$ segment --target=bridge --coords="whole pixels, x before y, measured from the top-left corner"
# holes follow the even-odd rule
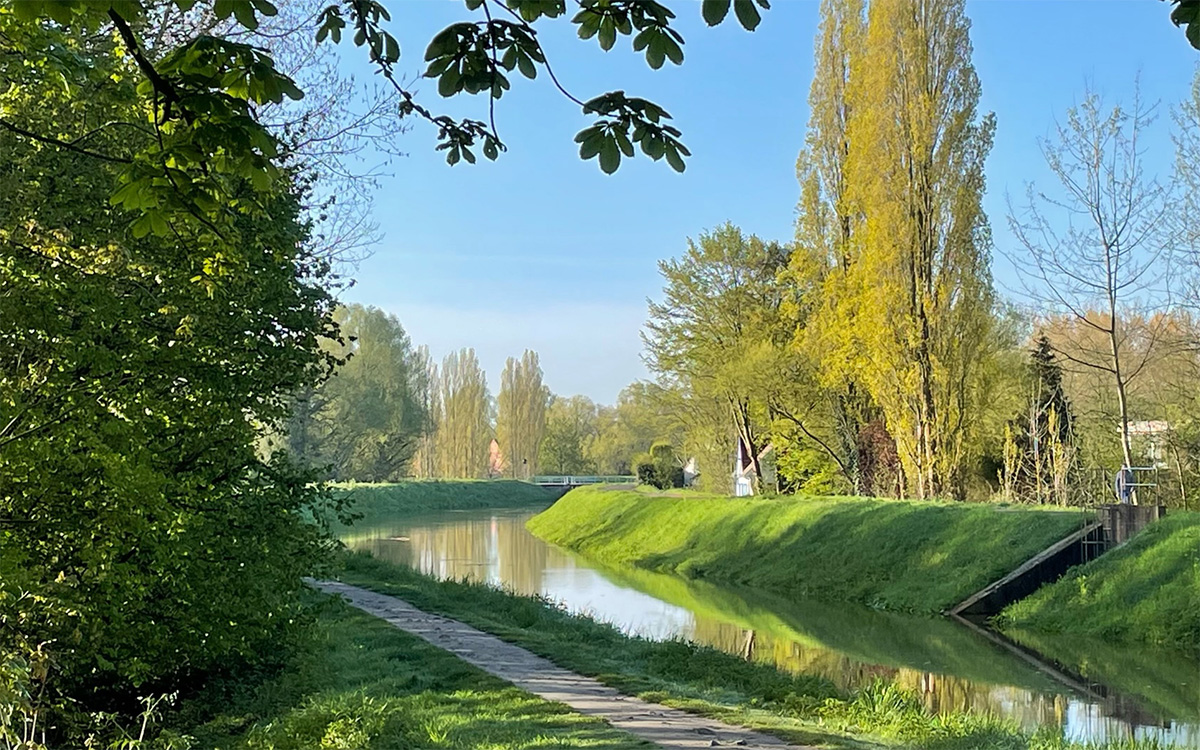
[[[610,483],[624,484],[629,483],[636,483],[637,479],[635,476],[614,475],[602,476],[584,476],[553,475],[549,476],[534,476],[527,481],[546,488],[561,488],[565,490],[586,485]]]

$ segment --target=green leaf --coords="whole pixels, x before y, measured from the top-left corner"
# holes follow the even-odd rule
[[[249,30],[254,30],[258,28],[258,20],[253,7],[251,4],[243,0],[243,2],[235,2],[233,6],[235,18],[240,25]]]
[[[537,73],[536,68],[530,57],[523,54],[518,56],[518,68],[523,75],[529,79],[534,79]]]
[[[610,175],[616,172],[619,167],[621,159],[620,152],[614,139],[610,136],[605,138],[602,146],[599,152],[599,162],[601,170],[605,173]]]
[[[616,26],[611,16],[605,16],[600,24],[599,35],[599,42],[602,49],[606,51],[611,50],[615,43],[616,37]]]
[[[664,38],[664,44],[667,57],[676,65],[682,65],[684,58],[683,52],[680,45],[670,38]]]
[[[677,172],[681,173],[685,171],[686,166],[680,154],[672,146],[665,149],[666,159],[669,165]]]
[[[754,0],[733,0],[733,4],[736,15],[743,28],[750,31],[754,31],[761,21],[761,17],[757,8],[756,8]]]
[[[702,0],[702,17],[709,26],[716,26],[723,22],[727,15],[731,4],[731,0]]]

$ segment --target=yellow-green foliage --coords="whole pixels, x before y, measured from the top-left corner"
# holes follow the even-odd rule
[[[1002,621],[1013,626],[1055,632],[1084,634],[1111,639],[1138,640],[1155,643],[1200,646],[1200,513],[1178,513],[1153,524],[1127,544],[1072,572],[1059,581],[1012,605],[1002,614]]]
[[[851,498],[738,499],[696,495],[675,497],[600,488],[579,488],[568,493],[558,503],[529,522],[529,529],[540,538],[608,562],[681,573],[690,577],[755,586],[790,595],[861,602],[878,608],[928,613],[944,609],[1005,574],[1037,552],[1079,527],[1084,518],[1080,512],[960,504]]]

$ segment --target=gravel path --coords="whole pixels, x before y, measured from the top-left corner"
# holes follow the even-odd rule
[[[315,582],[315,586],[328,593],[341,595],[352,605],[457,656],[475,666],[542,698],[564,704],[582,714],[601,718],[613,726],[669,750],[688,750],[725,746],[769,750],[805,750],[776,738],[621,694],[593,679],[570,672],[526,650],[454,620],[424,612],[399,599],[339,582]]]

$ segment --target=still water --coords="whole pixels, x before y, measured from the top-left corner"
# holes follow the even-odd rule
[[[1029,730],[1044,726],[1058,727],[1070,739],[1156,738],[1165,743],[1200,748],[1200,655],[1019,632],[1005,633],[1009,646],[949,620],[906,617],[851,605],[790,601],[759,592],[731,589],[633,569],[613,570],[546,544],[525,530],[525,521],[540,509],[453,512],[362,521],[343,536],[349,546],[440,578],[478,580],[523,594],[542,594],[571,610],[614,624],[626,632],[657,639],[682,638],[715,647],[792,672],[822,675],[845,689],[887,678],[919,694],[932,710],[986,712],[1010,718]]]

